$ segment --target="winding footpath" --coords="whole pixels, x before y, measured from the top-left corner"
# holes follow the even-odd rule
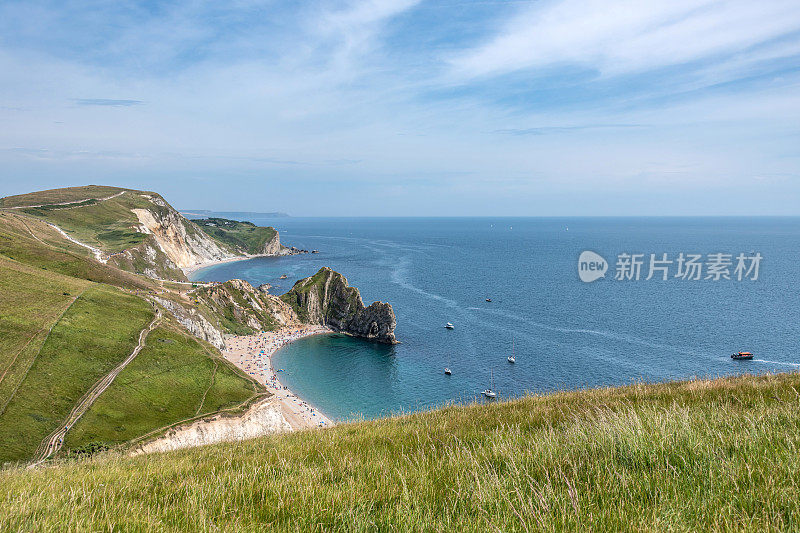
[[[103,256],[103,252],[99,249],[90,245],[86,244],[75,239],[69,235],[62,229],[56,225],[50,222],[46,222],[50,227],[54,229],[61,234],[64,238],[73,243],[88,249],[92,252],[96,260],[102,263],[106,263],[107,261]]]
[[[67,234],[63,229],[52,223],[46,222],[49,226],[57,231],[66,239],[82,247],[89,249],[99,262],[106,263],[107,261],[102,251],[97,248],[79,241]],[[19,206],[15,206],[4,208],[13,210],[18,209],[25,209],[41,207],[62,206],[67,206],[80,202],[72,201],[67,202],[53,203],[46,204]],[[88,200],[94,200],[99,203],[116,198],[128,191],[122,191],[110,196],[101,198],[92,198]],[[42,242],[40,238],[33,233],[27,225],[23,222],[33,237]],[[79,208],[84,206],[75,206]],[[71,206],[69,209],[75,208]]]
[[[106,201],[120,196],[128,191],[123,190],[123,191],[107,197],[99,198],[90,198],[83,200],[74,200],[65,202],[51,203],[34,205],[30,205],[14,206],[6,207],[3,209],[25,209],[42,207],[59,206],[66,206],[83,202],[90,200],[94,200],[98,202]],[[75,206],[78,207],[83,207],[81,206]]]
[[[126,359],[105,376],[94,384],[73,408],[63,424],[43,440],[36,452],[32,463],[29,468],[36,467],[61,449],[65,435],[92,405],[96,400],[111,384],[117,376],[140,352],[143,348],[147,337],[154,328],[161,317],[161,310],[157,308],[156,315],[149,325],[140,332],[138,345]]]

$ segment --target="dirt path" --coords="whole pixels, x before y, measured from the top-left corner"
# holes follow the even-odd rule
[[[88,249],[92,252],[96,260],[102,263],[106,263],[107,261],[103,256],[103,252],[99,249],[90,245],[86,244],[75,239],[69,235],[62,229],[56,225],[50,222],[46,222],[50,227],[54,229],[61,234],[64,238],[73,243]]]
[[[123,194],[128,191],[122,191],[111,196],[102,198],[91,198],[84,200],[72,201],[64,202],[33,205],[18,206],[6,207],[3,209],[23,209],[43,207],[66,205],[69,205],[87,201],[88,200],[96,200],[97,202],[101,202],[115,198]],[[75,206],[78,207],[84,207],[82,206]]]
[[[161,316],[161,310],[157,308],[156,315],[150,324],[140,332],[138,345],[126,359],[105,376],[93,385],[74,407],[63,424],[56,430],[45,438],[37,450],[30,467],[35,467],[60,450],[63,444],[63,440],[67,432],[91,406],[96,400],[111,384],[116,377],[139,353],[144,347],[146,338],[155,327]]]

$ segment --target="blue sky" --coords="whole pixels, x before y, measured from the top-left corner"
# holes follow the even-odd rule
[[[454,0],[90,2],[0,1],[0,196],[60,186],[96,183],[157,190],[178,208],[288,212],[294,215],[714,215],[738,213],[800,215],[800,9],[795,1]]]

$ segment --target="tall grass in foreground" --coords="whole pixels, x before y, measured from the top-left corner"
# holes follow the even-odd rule
[[[594,530],[800,530],[800,374],[786,374],[560,393],[483,406],[455,406],[428,413],[165,454],[129,458],[114,456],[30,471],[18,469],[0,472],[0,530],[248,531],[279,530],[461,530],[465,531]]]

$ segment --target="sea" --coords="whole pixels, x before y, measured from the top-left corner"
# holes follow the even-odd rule
[[[359,290],[366,305],[377,300],[392,303],[397,319],[396,335],[401,344],[390,346],[337,334],[304,338],[279,350],[272,361],[282,382],[334,420],[368,419],[433,408],[456,402],[486,401],[480,392],[491,387],[500,399],[550,391],[752,373],[782,372],[800,370],[800,218],[263,218],[250,214],[238,218],[279,229],[282,243],[320,253],[247,260],[208,267],[193,274],[194,281],[221,281],[239,277],[255,285],[271,283],[274,295],[288,291],[294,283],[326,265],[341,273]],[[731,353],[752,351],[754,360],[731,360]]]

